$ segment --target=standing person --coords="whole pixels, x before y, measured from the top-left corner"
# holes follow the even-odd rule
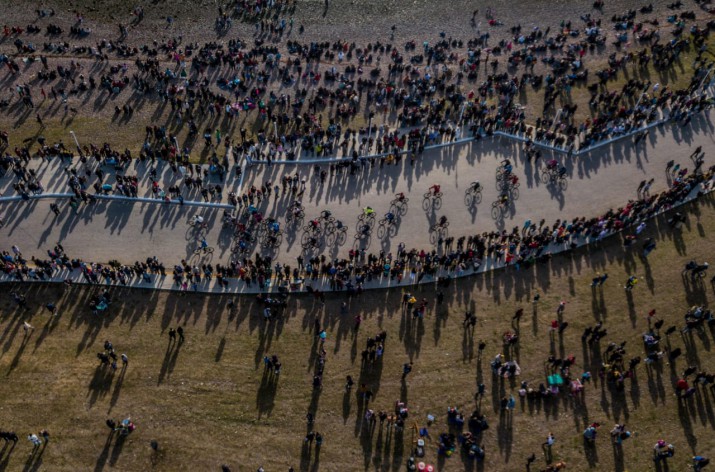
[[[176,339],[176,331],[174,328],[170,328],[169,333],[168,332],[170,342],[175,341]]]
[[[39,432],[40,438],[41,436],[44,440],[45,444],[48,444],[49,442],[50,435],[48,431],[45,429],[44,429]]]
[[[46,304],[45,308],[49,311],[51,315],[59,315],[59,313],[54,303],[51,302]]]
[[[544,451],[546,458],[547,463],[551,461],[553,456],[552,455],[552,447],[555,443],[555,439],[554,435],[550,432],[549,432],[545,442],[542,444],[542,448],[544,448]]]
[[[557,315],[561,315],[564,313],[566,302],[563,300],[561,300],[557,309]]]
[[[28,336],[33,330],[34,332],[34,327],[31,325],[26,321],[24,321],[23,324],[23,328],[26,336]]]
[[[355,384],[351,375],[347,375],[346,379],[346,383],[345,388],[346,392],[349,392],[353,386]]]
[[[411,362],[409,363],[405,363],[403,366],[403,372],[402,377],[404,380],[411,371],[412,371],[413,363]]]
[[[123,368],[126,368],[128,364],[128,356],[124,353],[121,354],[122,365],[123,363]]]
[[[28,436],[28,440],[29,440],[33,443],[34,447],[33,448],[33,453],[42,443],[42,442],[36,434],[29,434]]]

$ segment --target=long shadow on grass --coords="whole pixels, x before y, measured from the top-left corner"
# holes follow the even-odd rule
[[[167,346],[164,359],[161,368],[158,379],[157,384],[161,384],[164,380],[166,376],[170,374],[173,370],[175,366],[178,356],[182,342],[178,342],[170,338],[169,343]]]
[[[126,364],[124,364],[116,383],[113,392],[108,411],[108,413],[111,413],[112,409],[118,401],[125,376],[127,368]]]
[[[256,407],[258,411],[258,419],[260,419],[265,413],[269,418],[275,405],[275,400],[278,384],[279,375],[275,374],[273,369],[265,368],[263,374],[260,386],[257,392],[256,399]]]
[[[114,372],[110,367],[104,364],[100,364],[96,368],[93,376],[89,383],[87,395],[89,398],[89,408],[91,409],[98,399],[104,397],[110,389]]]
[[[6,441],[3,447],[0,451],[0,457],[2,457],[2,460],[0,460],[0,470],[3,471],[8,470],[8,464],[13,451],[14,451],[16,445],[16,441],[12,443],[8,451],[8,446],[9,442]]]
[[[6,375],[9,376],[12,372],[18,366],[23,353],[27,346],[30,338],[32,334],[28,334],[26,333],[18,350],[9,367]]]

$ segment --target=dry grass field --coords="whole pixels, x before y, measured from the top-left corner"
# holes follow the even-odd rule
[[[340,294],[329,295],[324,305],[306,295],[290,298],[284,313],[267,323],[254,297],[237,298],[231,310],[228,297],[111,289],[114,302],[104,315],[94,316],[88,302],[101,288],[25,285],[5,286],[0,308],[0,399],[0,429],[18,432],[20,443],[1,449],[0,470],[165,470],[217,470],[223,462],[241,470],[288,470],[403,470],[412,446],[412,426],[426,427],[428,413],[436,417],[427,444],[425,460],[443,470],[524,470],[526,456],[537,453],[536,471],[546,467],[541,445],[549,431],[555,434],[554,461],[565,460],[569,470],[653,470],[651,448],[660,437],[677,446],[669,470],[685,470],[692,454],[709,454],[715,449],[712,389],[701,388],[689,401],[678,401],[673,384],[688,364],[711,372],[715,361],[712,330],[664,336],[662,344],[685,353],[674,362],[647,367],[642,362],[622,393],[599,379],[600,357],[609,342],[626,342],[627,358],[645,355],[641,335],[647,330],[646,313],[654,307],[666,326],[683,326],[683,314],[690,305],[707,304],[713,295],[707,277],[702,285],[681,277],[682,265],[690,259],[704,260],[712,254],[715,225],[713,199],[688,207],[688,222],[681,233],[672,232],[662,217],[649,223],[643,237],[655,237],[659,245],[645,262],[636,249],[624,250],[616,237],[597,247],[555,257],[548,263],[529,269],[501,271],[455,281],[444,290],[445,301],[437,307],[435,287],[426,285],[413,290],[430,302],[425,318],[416,320],[401,310],[402,291],[373,291],[351,300]],[[491,425],[481,438],[487,458],[476,465],[456,453],[452,458],[436,457],[438,434],[448,431],[446,410],[453,405],[468,416],[479,407]],[[522,380],[536,386],[546,379],[544,362],[551,352],[558,357],[576,356],[574,373],[593,372],[581,403],[563,392],[557,400],[521,401],[516,393]],[[400,435],[384,426],[369,430],[356,393],[362,382],[375,394],[368,408],[392,412],[396,400],[405,401],[410,411],[406,430]],[[492,376],[489,361],[503,350],[501,335],[512,328],[511,317],[519,306],[527,311],[517,327],[521,340],[510,355],[520,363],[522,374],[512,381]],[[361,353],[369,336],[387,331],[383,360],[361,372]],[[96,356],[107,339],[130,358],[126,370],[101,367]],[[327,331],[325,371],[321,390],[311,388],[321,346],[314,332],[316,321]],[[581,343],[581,331],[600,319],[609,333],[596,350]],[[138,428],[122,441],[110,436],[104,420],[131,417]],[[305,446],[306,412],[315,411],[314,429],[325,437],[320,451]],[[635,434],[618,450],[611,446],[608,430],[619,421]],[[570,324],[561,336],[550,336],[548,329],[560,300],[567,301],[563,319]],[[33,456],[27,434],[47,428],[52,441]],[[593,421],[603,425],[594,449],[584,449],[582,430]],[[284,365],[277,380],[264,372],[263,356],[276,354]],[[499,399],[512,393],[518,400],[513,416],[499,412]],[[463,311],[473,309],[479,320],[473,335],[462,328]],[[185,343],[171,343],[167,330],[180,324],[185,330]],[[28,310],[18,309],[9,294],[13,289],[27,294]],[[610,275],[602,290],[591,290],[590,280],[598,272]],[[624,290],[622,283],[633,273],[642,280],[631,293]],[[42,307],[49,301],[57,302],[59,315],[53,317]],[[357,383],[350,394],[345,393],[345,375],[351,375]],[[402,364],[412,361],[415,369],[401,381]],[[474,402],[478,383],[487,385],[483,399]],[[357,333],[353,332],[354,316],[364,319]],[[488,343],[481,357],[476,347],[481,339]],[[24,337],[23,321],[35,328]],[[536,306],[530,302],[537,291],[542,297]],[[151,449],[150,440],[158,441],[158,452]],[[341,302],[348,302],[347,313],[341,313]]]

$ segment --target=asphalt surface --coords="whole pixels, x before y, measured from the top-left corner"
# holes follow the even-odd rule
[[[522,145],[504,138],[489,139],[427,151],[413,163],[404,156],[398,164],[382,164],[376,159],[354,175],[325,165],[320,167],[329,173],[322,184],[312,165],[288,164],[267,166],[258,165],[248,168],[242,183],[233,169],[224,184],[223,204],[228,192],[267,182],[278,186],[283,176],[299,174],[298,180],[306,179],[305,190],[299,198],[305,208],[305,220],[299,227],[285,223],[286,210],[295,197],[289,193],[265,200],[258,206],[260,211],[280,222],[284,241],[278,249],[260,250],[281,262],[293,264],[299,254],[344,257],[352,247],[365,248],[368,252],[395,251],[400,242],[408,248],[433,249],[438,238],[429,228],[444,214],[450,223],[441,238],[467,236],[483,232],[521,227],[527,219],[535,223],[544,218],[549,225],[558,219],[596,216],[638,197],[635,190],[641,180],[654,178],[651,194],[667,188],[666,163],[672,159],[685,168],[693,168],[689,156],[695,146],[703,146],[707,168],[712,162],[707,154],[713,143],[713,126],[706,111],[686,128],[671,124],[655,127],[644,143],[634,146],[632,138],[626,138],[586,155],[569,158],[544,152],[539,163],[528,162]],[[28,201],[0,202],[0,214],[6,223],[0,230],[0,250],[9,250],[13,244],[18,245],[25,256],[46,257],[46,251],[59,241],[70,256],[90,261],[118,260],[126,264],[154,256],[170,266],[186,258],[215,263],[227,263],[231,258],[232,230],[222,227],[221,220],[224,210],[162,203],[100,201],[90,206],[81,206],[76,215],[65,200],[58,200],[62,211],[57,217],[49,210],[54,198]],[[319,248],[304,252],[301,246],[304,225],[327,209],[348,227],[345,237],[337,241],[335,236],[319,237]],[[498,196],[495,175],[503,159],[510,159],[519,178],[518,196],[496,220],[490,208]],[[31,164],[37,168],[46,192],[68,193],[67,178],[59,159],[49,163],[37,160]],[[541,182],[541,173],[547,160],[554,158],[568,168],[567,188]],[[390,208],[390,203],[397,192],[403,192],[410,200],[393,227],[380,229],[378,222]],[[358,217],[366,205],[375,209],[376,219],[370,237],[355,240]],[[141,178],[140,195],[151,196],[147,164],[135,161],[126,174],[136,174]],[[166,166],[159,166],[159,181],[164,188],[179,182],[182,176]],[[480,181],[483,190],[480,203],[465,201],[465,192],[472,181]],[[195,214],[202,214],[209,223],[208,231],[197,231],[186,223]],[[433,184],[440,184],[443,195],[440,202],[426,201],[423,196]],[[213,254],[196,256],[197,238],[204,237],[215,250]],[[0,179],[0,195],[15,195],[12,186],[14,179],[10,174]],[[198,192],[185,196],[186,200],[202,200]],[[113,184],[113,169],[105,167],[109,174],[105,181]]]

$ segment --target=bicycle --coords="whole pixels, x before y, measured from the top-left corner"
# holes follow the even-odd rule
[[[424,194],[423,199],[422,206],[424,211],[428,211],[431,207],[435,210],[440,210],[442,203],[442,199],[443,193],[441,192],[434,193],[431,191],[429,191]]]
[[[316,249],[320,246],[317,238],[308,232],[304,232],[301,238],[301,246],[304,250],[309,249]]]
[[[378,223],[377,237],[382,239],[385,235],[393,229],[396,229],[396,217],[393,216],[391,220],[386,217],[380,220]]]
[[[273,224],[277,223],[277,220],[273,218],[264,218],[258,225],[256,231],[259,235],[269,232],[273,230],[272,225],[273,227]]]
[[[481,184],[477,182],[473,182],[466,190],[464,199],[466,207],[471,207],[474,203],[479,204],[482,200],[482,188]]]
[[[248,244],[247,246],[246,241],[240,240],[234,242],[232,247],[231,250],[232,255],[238,255],[247,254],[249,251]]]
[[[513,169],[508,169],[503,166],[501,166],[496,169],[496,181],[508,179],[512,174],[513,173]]]
[[[303,227],[303,230],[307,232],[311,232],[314,234],[320,234],[322,230],[319,221],[318,223],[314,225],[311,220],[311,223],[308,225]]]
[[[445,221],[444,223],[439,223],[441,222],[436,223],[430,227],[430,231],[432,232],[441,231],[449,227],[449,221]]]
[[[334,239],[332,244],[337,244],[341,246],[345,243],[347,239],[347,235],[348,227],[344,225],[340,227],[334,227],[333,231],[330,234]]]
[[[208,229],[208,223],[202,220],[200,221],[195,217],[193,217],[187,221],[187,225],[193,227],[197,227],[201,229]]]
[[[321,220],[329,223],[335,221],[335,217],[331,215],[329,211],[325,210],[323,210],[317,220]]]
[[[491,212],[492,218],[496,220],[500,219],[503,215],[507,208],[509,203],[509,200],[500,199],[493,202]]]
[[[390,204],[391,212],[398,213],[403,217],[406,213],[408,208],[408,204],[409,198],[402,196],[398,196],[401,194],[396,194],[397,198],[393,199]],[[394,211],[391,210],[394,209]]]
[[[211,254],[214,252],[215,248],[208,246],[203,246],[203,245],[194,250],[194,255],[205,254]]]
[[[372,228],[368,225],[363,225],[363,227],[359,229],[357,233],[355,235],[355,240],[359,240],[370,237]]]
[[[391,205],[406,204],[409,202],[409,198],[404,196],[405,195],[396,194],[396,198],[391,201]]]
[[[282,240],[282,232],[278,230],[278,232],[265,236],[261,244],[262,248],[277,248],[281,246]]]
[[[304,210],[300,210],[296,211],[292,210],[286,215],[286,223],[290,223],[293,222],[298,225],[302,222],[305,216],[305,214]]]
[[[557,167],[550,168],[548,167],[542,171],[541,178],[542,182],[545,184],[555,181],[559,176],[559,172]]]
[[[358,222],[366,225],[370,226],[371,230],[374,226],[375,222],[375,216],[374,212],[369,213],[365,213],[363,212],[358,218]]]
[[[518,189],[520,185],[519,182],[513,183],[509,180],[507,184],[502,186],[502,188],[498,189],[504,192],[508,192],[510,196],[511,200],[517,200],[519,197],[519,191]]]

